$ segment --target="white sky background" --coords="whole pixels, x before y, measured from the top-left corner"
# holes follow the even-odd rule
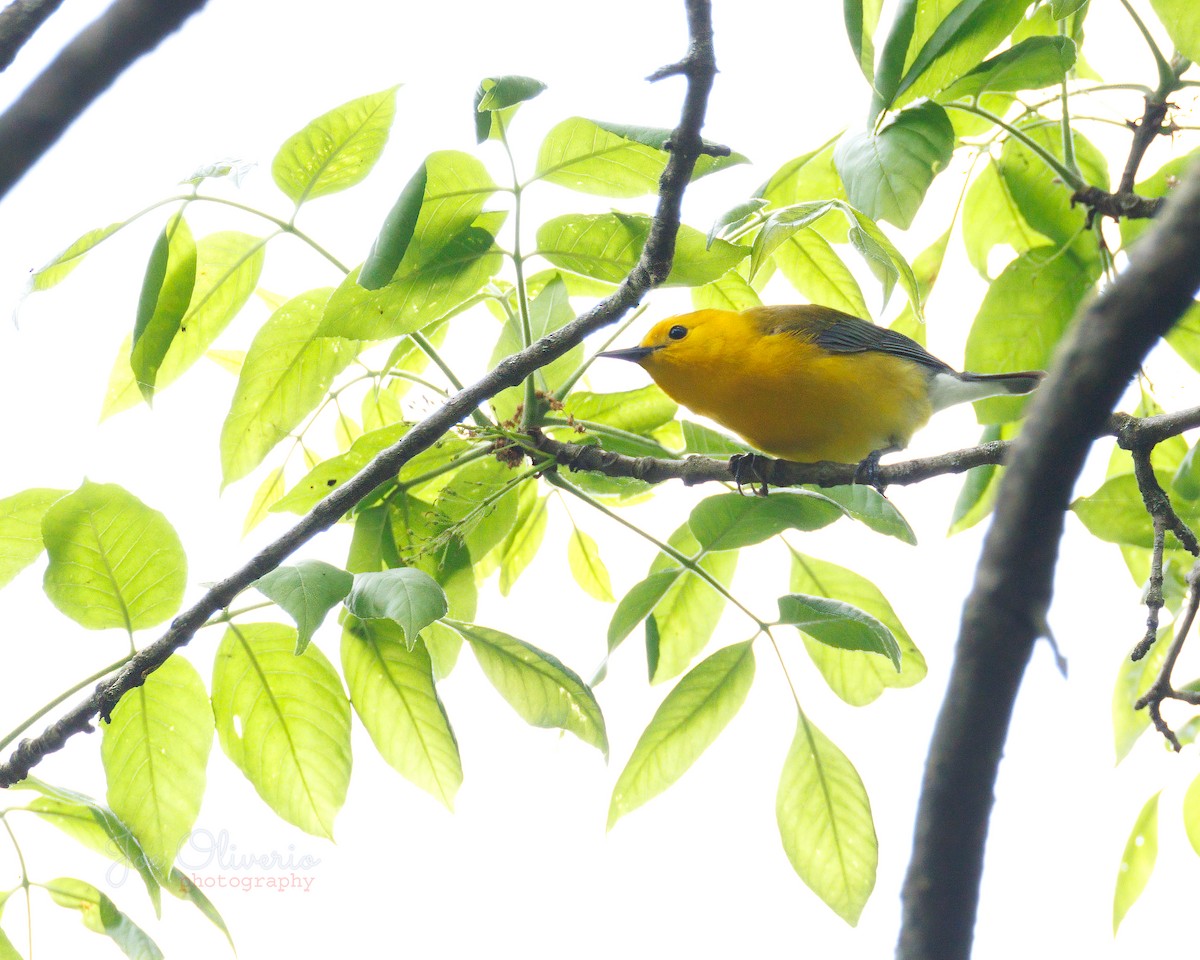
[[[388,768],[356,725],[354,778],[331,845],[278,821],[215,745],[198,830],[226,834],[239,853],[319,858],[309,892],[208,891],[231,927],[242,958],[361,950],[496,956],[722,955],[879,957],[891,954],[926,743],[942,692],[981,531],[943,539],[959,480],[942,478],[890,493],[922,541],[915,549],[847,523],[791,540],[800,550],[854,567],[878,582],[930,663],[926,682],[855,710],[828,693],[797,638],[779,634],[808,714],[854,761],[870,792],[881,844],[879,882],[857,930],[848,929],[796,878],[780,847],[773,811],[778,773],[794,730],[794,708],[773,653],[761,645],[755,687],[739,716],[694,768],[670,791],[603,832],[611,785],[666,688],[647,689],[640,630],[622,648],[598,694],[610,729],[612,764],[575,739],[527,727],[485,683],[468,652],[440,689],[460,742],[466,778],[452,815]],[[286,217],[290,208],[268,176],[274,149],[309,119],[349,99],[403,81],[391,144],[365,184],[306,206],[299,224],[346,262],[359,262],[399,189],[431,149],[474,149],[470,99],[481,76],[523,72],[549,83],[550,91],[521,109],[514,130],[520,164],[529,171],[542,133],[570,114],[667,128],[677,121],[682,79],[649,86],[641,78],[686,50],[682,2],[385,4],[359,0],[257,4],[212,0],[206,10],[121,78],[0,206],[0,314],[18,302],[27,272],[80,235],[169,194],[195,167],[230,155],[259,161],[236,198]],[[1144,611],[1115,549],[1068,536],[1051,620],[1072,669],[1065,682],[1040,644],[1023,689],[998,788],[975,956],[983,960],[1014,955],[1135,957],[1148,937],[1187,937],[1200,866],[1177,825],[1182,790],[1196,770],[1194,749],[1174,760],[1147,740],[1114,772],[1108,707],[1119,658],[1141,633]],[[144,260],[165,217],[156,215],[97,250],[62,286],[25,303],[18,328],[0,322],[0,497],[34,485],[73,487],[83,478],[122,484],[174,522],[189,553],[189,601],[287,526],[276,516],[242,541],[241,522],[261,472],[218,499],[217,437],[235,380],[205,361],[155,402],[96,426],[110,364],[132,323]],[[703,181],[687,194],[684,221],[702,229],[789,158],[810,150],[865,114],[868,91],[847,47],[839,5],[757,2],[716,4],[718,76],[704,132],[757,162]],[[72,683],[126,651],[122,634],[82,631],[40,596],[40,564],[0,594],[3,731]],[[506,602],[487,585],[477,620],[551,650],[585,676],[602,654],[609,608],[586,599],[565,576],[565,519],[558,509],[538,560]],[[45,826],[12,817],[33,876],[77,875],[104,888],[174,957],[222,956],[224,938],[194,910],[168,897],[158,923],[137,880],[108,891],[102,862]],[[1165,784],[1159,873],[1113,943],[1111,889],[1127,833],[1145,797]],[[955,245],[928,309],[930,349],[955,365],[982,289]],[[48,23],[0,80],[2,106],[105,4],[71,0]],[[618,595],[643,576],[653,554],[647,545],[572,503],[574,518],[599,541]],[[41,895],[35,897],[35,956],[118,954]],[[288,296],[341,278],[295,240],[273,241],[261,286]],[[788,587],[784,552],[765,548],[743,560],[734,591],[765,613]],[[78,739],[38,770],[44,778],[104,796],[96,740]],[[912,257],[942,230],[963,181],[958,167],[942,175],[902,249]],[[631,516],[664,539],[707,491],[676,488]],[[1154,81],[1153,67],[1139,43],[1088,51],[1107,79]],[[916,455],[970,445],[978,435],[970,410],[954,410],[916,439]],[[553,212],[607,208],[609,203],[547,186],[530,191],[531,225]],[[264,229],[224,208],[192,206],[188,213],[196,236],[218,229]],[[1131,35],[1113,0],[1096,0],[1088,29]],[[217,344],[241,349],[267,312],[255,303]],[[613,390],[645,382],[636,369],[595,369],[592,384]],[[206,676],[219,635],[205,630],[186,651]],[[727,615],[711,649],[748,637],[745,619]],[[24,951],[23,901],[12,898],[3,927]],[[650,317],[686,308],[685,294],[652,293]],[[223,869],[190,857],[201,875],[276,877],[280,871]],[[1167,400],[1187,377],[1173,365],[1155,379]],[[310,549],[337,562],[345,553],[340,531]],[[0,889],[18,879],[8,844],[0,844]],[[1137,101],[1110,99],[1093,107],[1111,116],[1135,115]],[[316,641],[337,662],[337,630],[331,619]],[[507,167],[495,145],[481,153],[499,181]],[[484,355],[499,329],[478,313]],[[1095,489],[1101,457],[1080,490]],[[874,309],[878,286],[863,284]]]

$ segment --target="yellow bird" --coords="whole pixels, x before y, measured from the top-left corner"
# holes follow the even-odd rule
[[[1045,374],[1035,371],[998,374],[958,373],[910,338],[831,308],[815,305],[761,306],[739,312],[711,308],[668,318],[654,325],[639,346],[599,354],[638,363],[672,399],[737,433],[758,451],[798,462],[832,461],[863,464],[869,475],[881,454],[903,449],[933,413],[952,405],[999,395],[1031,393]]]

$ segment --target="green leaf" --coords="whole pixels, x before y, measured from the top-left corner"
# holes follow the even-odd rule
[[[424,201],[428,180],[427,165],[423,162],[402,190],[396,202],[388,214],[360,270],[358,284],[368,290],[376,290],[391,281],[404,256],[413,237]]]
[[[737,493],[717,494],[703,500],[692,509],[688,523],[699,545],[707,551],[731,550],[761,542],[787,529],[814,530],[828,525],[843,515],[841,509],[824,496],[807,491],[792,493],[776,493],[769,497],[747,497]]]
[[[678,405],[672,400],[654,383],[645,387],[627,391],[610,393],[596,393],[584,391],[574,391],[565,399],[564,412],[577,420],[599,423],[642,436],[648,436],[661,426],[673,420],[678,410]]]
[[[405,634],[390,620],[361,620],[351,617],[344,626],[341,649],[343,670],[354,708],[381,755],[396,771],[450,808],[463,776],[457,741],[434,683],[433,665],[423,642],[407,643]]]
[[[84,924],[89,930],[109,937],[132,960],[162,960],[164,955],[152,939],[125,914],[120,911],[108,896],[86,882],[71,878],[61,877],[44,885],[51,898],[58,905],[79,911]]]
[[[996,245],[1008,245],[1017,255],[1046,243],[1048,239],[1029,226],[1017,205],[1005,181],[1000,175],[997,160],[988,156],[983,168],[976,177],[965,197],[962,218],[963,242],[970,262],[985,280],[993,279],[988,267],[989,253]]]
[[[124,823],[106,806],[84,794],[51,785],[30,776],[20,783],[17,787],[34,789],[42,794],[28,804],[27,808],[80,843],[114,862],[134,868],[144,883],[157,915],[161,915],[161,887],[152,870],[148,859],[128,826]]]
[[[773,259],[785,277],[810,302],[834,308],[858,317],[869,317],[870,313],[858,283],[849,269],[827,240],[814,230],[802,230],[790,234],[773,253]]]
[[[391,282],[376,291],[368,291],[358,284],[358,269],[351,271],[330,297],[317,336],[365,340],[383,340],[417,331],[452,312],[476,294],[500,268],[501,254],[495,249],[493,232],[481,226],[470,226],[454,236],[428,260],[410,263],[406,259]]]
[[[900,651],[900,668],[899,673],[877,655],[859,650],[840,649],[804,635],[805,648],[832,690],[843,700],[855,706],[863,706],[877,699],[885,689],[910,687],[921,681],[927,673],[926,662],[886,599],[876,586],[854,571],[792,550],[792,563],[789,587],[793,592],[841,601],[865,612],[879,621],[893,634]]]
[[[1200,62],[1200,20],[1197,19],[1195,6],[1187,0],[1151,0],[1151,5],[1161,21],[1177,50],[1192,62]]]
[[[1173,625],[1168,625],[1159,629],[1155,643],[1141,660],[1133,661],[1128,655],[1123,658],[1114,686],[1111,709],[1116,763],[1120,763],[1129,753],[1140,737],[1150,726],[1151,720],[1147,709],[1135,710],[1134,705],[1149,689],[1160,671],[1173,639]]]
[[[360,435],[346,452],[320,462],[283,497],[270,507],[270,512],[290,511],[304,514],[336,487],[356,474],[379,453],[400,440],[410,427],[408,423],[398,423]]]
[[[1172,479],[1170,491],[1188,500],[1200,499],[1200,442],[1190,447]]]
[[[785,761],[777,793],[776,814],[784,850],[797,874],[813,892],[850,925],[855,926],[875,883],[878,858],[878,845],[868,798],[859,775],[847,757],[800,712],[794,738]]]
[[[120,221],[101,228],[90,230],[45,264],[31,273],[28,283],[28,292],[34,292],[47,290],[61,282],[81,263],[85,255],[105,240],[127,225],[130,221]]]
[[[1076,45],[1070,38],[1062,36],[1038,36],[1029,38],[985,61],[948,87],[938,98],[943,101],[976,97],[986,92],[1013,92],[1041,89],[1061,83],[1076,60]]]
[[[613,790],[608,816],[608,830],[621,817],[661,793],[678,780],[716,739],[744,703],[754,677],[755,665],[751,640],[718,650],[686,674],[665,698],[639,739]]]
[[[1053,19],[1058,20],[1062,20],[1067,18],[1085,6],[1090,0],[1050,0],[1050,14]]]
[[[614,601],[609,573],[600,556],[597,543],[587,534],[575,526],[568,542],[568,564],[575,581],[587,594],[600,601],[610,603]]]
[[[1143,892],[1155,867],[1158,845],[1158,802],[1161,791],[1149,798],[1136,819],[1122,856],[1114,893],[1113,916],[1113,931],[1115,935],[1124,917]]]
[[[477,89],[474,98],[476,141],[480,144],[500,136],[500,124],[506,125],[518,105],[534,98],[546,89],[546,84],[526,76],[507,75],[484,78]]]
[[[447,621],[469,643],[484,673],[492,684],[525,721],[533,726],[565,729],[608,756],[608,743],[603,716],[591,690],[576,674],[551,655],[507,634],[489,628],[457,621]]]
[[[1200,371],[1200,304],[1194,304],[1183,315],[1166,335],[1167,343],[1195,370]]]
[[[611,213],[607,214],[569,214],[553,218],[540,225],[537,234],[538,253],[558,267],[608,282],[619,283],[637,263],[649,233],[651,219],[647,216]],[[681,225],[677,234],[675,257],[672,269],[664,285],[695,286],[717,280],[750,252],[744,247],[716,239],[708,249],[705,236],[693,228]]]
[[[729,271],[721,277],[709,283],[692,289],[692,303],[695,310],[710,309],[721,309],[739,311],[762,305],[761,299],[749,282],[734,269]]]
[[[873,93],[869,115],[869,124],[873,125],[881,113],[892,105],[901,79],[914,32],[918,10],[918,0],[899,0],[889,32],[881,51],[873,84]]]
[[[418,569],[405,567],[377,572],[354,574],[352,588],[345,602],[350,613],[361,619],[386,619],[396,622],[411,649],[424,627],[446,615],[448,608],[446,593],[433,577]]]
[[[1020,22],[1029,4],[1029,0],[962,0],[951,5],[943,17],[935,20],[947,6],[943,4],[919,5],[913,48],[920,44],[919,51],[906,64],[905,73],[889,106],[900,106],[922,96],[932,96],[956,81],[983,60],[985,56],[1003,42]]]
[[[225,231],[203,237],[197,242],[195,280],[188,308],[155,376],[155,388],[158,392],[173,382],[198,360],[244,305],[256,287],[263,265],[266,240],[233,231]],[[132,407],[142,400],[130,363],[131,340],[122,346],[111,374],[102,412],[102,418]]]
[[[224,934],[232,949],[236,950],[232,937],[223,918],[215,906],[204,894],[195,883],[184,874],[177,870],[173,870],[169,879],[166,889],[178,897],[189,901]]]
[[[755,194],[768,200],[771,208],[782,208],[806,202],[834,200],[847,201],[845,189],[834,163],[833,155],[840,133],[820,148],[784,163]],[[813,227],[832,243],[841,243],[846,241],[846,226],[834,217],[820,222]]]
[[[1195,852],[1200,856],[1200,776],[1196,776],[1188,787],[1183,800],[1183,818],[1185,830],[1190,844]]]
[[[750,448],[735,439],[708,427],[689,421],[681,421],[681,429],[686,453],[719,457],[748,452]]]
[[[770,201],[760,197],[753,197],[736,204],[718,216],[710,228],[707,235],[707,241],[710,245],[715,238],[725,236],[750,222]]]
[[[1152,522],[1147,512],[1135,477],[1131,474],[1122,474],[1108,479],[1091,495],[1077,498],[1069,507],[1093,536],[1108,542],[1152,548],[1154,539]],[[1170,477],[1156,472],[1157,480],[1164,488],[1169,485]]]
[[[972,468],[966,472],[962,487],[954,505],[948,535],[953,535],[974,526],[991,513],[1000,480],[1003,475],[1003,467],[989,464]],[[979,440],[981,444],[1003,439],[1006,432],[1005,425],[986,425]]]
[[[52,604],[87,629],[123,628],[129,631],[152,627],[170,618],[179,609],[186,584],[186,559],[179,538],[165,517],[117,485],[86,482],[76,491],[59,500],[44,513],[41,530],[50,561],[44,577],[44,589]]]
[[[818,229],[825,215],[838,209],[850,225],[846,236],[883,284],[885,305],[895,281],[899,280],[915,310],[920,314],[920,297],[916,279],[911,267],[879,227],[870,218],[843,201],[828,200],[803,202],[772,212],[755,238],[750,268],[752,278],[771,254],[792,235],[803,229]]]
[[[69,491],[50,488],[31,488],[0,500],[0,587],[5,586],[15,578],[17,574],[39,557],[44,548],[42,534],[42,519],[49,508]]]
[[[205,686],[195,668],[180,656],[172,656],[146,678],[144,683],[125,694],[112,712],[110,723],[102,727],[101,755],[107,782],[107,800],[114,813],[132,830],[160,882],[167,878],[179,848],[193,826],[200,809],[206,782],[206,767],[212,743],[213,721]]]
[[[1094,277],[1099,274],[1096,233],[1085,230],[1088,213],[1080,206],[1073,206],[1071,200],[1073,191],[1044,160],[1018,139],[1010,136],[1005,142],[998,164],[1000,174],[1023,217],[1031,227],[1061,246],[1069,246],[1073,254],[1089,266]],[[1073,136],[1077,164],[1087,183],[1108,190],[1109,180],[1106,156],[1076,130]],[[1019,127],[1025,135],[1058,159],[1062,160],[1062,143],[1059,125],[1035,114]]]
[[[710,640],[726,604],[726,597],[705,578],[689,569],[680,570],[675,559],[661,552],[651,564],[651,574],[664,570],[673,570],[676,576],[655,604],[647,624],[648,647],[652,631],[654,642],[649,652],[649,677],[653,685],[681,674]],[[706,554],[687,525],[678,529],[669,539],[669,545],[681,553],[698,560],[700,567],[728,592],[736,569],[737,552],[728,549]]]
[[[330,610],[348,595],[356,579],[349,573],[320,560],[302,560],[292,565],[279,567],[256,581],[253,585],[258,591],[278,605],[295,620],[298,628],[296,654],[302,654]]]
[[[619,602],[611,618],[607,634],[607,647],[611,653],[654,609],[658,603],[678,580],[683,572],[679,567],[651,573],[632,587]]]
[[[261,623],[229,626],[217,651],[213,670],[212,704],[219,741],[224,752],[249,780],[262,799],[282,818],[311,834],[332,839],[333,820],[345,799],[350,773],[350,708],[336,671],[316,646],[310,645],[301,656],[295,656],[296,630],[280,624]]]
[[[438,524],[441,529],[451,531],[465,543],[474,561],[480,561],[505,539],[516,521],[518,505],[518,489],[513,486],[515,471],[493,458],[486,458],[466,465],[455,474],[452,481],[440,492],[434,506],[439,515]]]
[[[197,265],[197,249],[190,230],[180,214],[175,214],[168,222],[155,244],[144,277],[133,334],[130,363],[134,378],[143,397],[149,402],[153,396],[157,374],[187,312],[196,281]]]
[[[879,21],[883,0],[844,0],[843,6],[846,29],[855,58],[869,83],[874,80],[874,51],[873,36]]]
[[[265,456],[312,412],[325,397],[335,377],[355,358],[357,344],[339,338],[315,337],[331,290],[327,288],[301,294],[278,308],[256,334],[245,357],[231,406],[223,425],[220,444],[223,480],[226,485],[245,476],[261,463]]]
[[[283,495],[285,491],[285,466],[280,465],[269,472],[263,480],[255,493],[243,524],[242,536],[244,537],[266,517],[271,508]]]
[[[862,484],[822,488],[819,495],[837,503],[848,516],[863,523],[876,532],[893,537],[911,545],[917,544],[916,536],[908,522],[890,500],[872,487]]]
[[[549,496],[538,496],[536,483],[526,483],[521,486],[518,498],[518,513],[513,525],[500,548],[500,569],[499,588],[502,596],[507,596],[518,578],[535,556],[544,536],[548,517],[547,507]]]
[[[834,159],[851,204],[874,220],[884,219],[904,229],[910,226],[933,179],[949,162],[954,147],[954,132],[943,108],[930,100],[902,112],[877,134],[863,130],[845,135],[835,150]]]
[[[665,146],[673,131],[594,122],[580,117],[573,117],[561,122],[548,132],[539,149],[535,178],[587,193],[616,198],[628,198],[657,192],[660,178],[669,157]],[[692,180],[748,160],[738,153],[721,157],[703,155],[697,162]]]
[[[887,657],[899,673],[901,665],[901,654],[899,646],[890,629],[873,616],[847,603],[823,597],[794,593],[779,598],[779,623],[793,625],[804,634],[826,645],[845,650],[859,650]]]
[[[1092,285],[1091,276],[1074,257],[1057,255],[1053,247],[1042,246],[1024,253],[1012,262],[990,286],[969,333],[965,350],[965,368],[979,373],[1046,369],[1079,304]],[[981,423],[1001,423],[1019,418],[1026,402],[1026,397],[995,397],[976,403],[977,417]]]
[[[285,141],[272,161],[272,175],[276,184],[298,207],[306,201],[352,187],[365,179],[379,158],[386,143],[395,112],[395,93],[398,87],[394,86],[385,90],[354,99],[316,118]]]
[[[442,251],[457,237],[473,225],[483,228],[492,222],[479,220],[484,204],[497,188],[484,165],[476,157],[457,151],[437,151],[429,155],[405,187],[388,216],[361,270],[360,285],[374,291],[411,273],[416,267],[447,258]],[[490,231],[494,235],[498,221]]]
[[[567,287],[561,275],[555,273],[543,287],[529,305],[529,325],[532,342],[536,342],[548,334],[561,328],[575,319],[575,312],[570,303]],[[545,393],[555,393],[582,363],[584,349],[582,343],[577,345],[540,368],[533,375],[538,388]],[[500,337],[492,353],[491,366],[495,367],[502,359],[523,349],[525,345],[520,323],[516,317],[509,317],[505,323]],[[500,419],[510,419],[514,414],[517,405],[523,401],[523,389],[517,385],[494,397],[492,403]]]

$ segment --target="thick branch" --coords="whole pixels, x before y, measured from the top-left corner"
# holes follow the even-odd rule
[[[207,592],[196,604],[176,618],[163,636],[137,654],[115,678],[98,686],[94,694],[34,739],[23,741],[6,763],[0,766],[0,786],[9,786],[27,776],[30,769],[46,755],[61,748],[71,736],[91,729],[91,722],[97,715],[105,720],[122,695],[140,684],[175,651],[186,644],[209,618],[228,606],[236,595],[276,567],[297,548],[330,527],[377,486],[393,478],[404,463],[429,446],[481,404],[569,350],[587,335],[617,320],[670,272],[684,189],[689,182],[701,146],[700,131],[716,68],[712,44],[711,15],[709,0],[686,0],[691,38],[689,53],[679,66],[688,79],[680,125],[671,136],[675,145],[661,179],[659,201],[650,235],[637,265],[614,293],[574,321],[505,360],[481,380],[460,392],[323,500],[293,528]]]
[[[182,22],[205,5],[205,0],[118,0],[100,17],[78,34],[0,117],[0,195],[1,199],[62,135],[68,127],[126,68],[181,26]]]
[[[56,11],[63,0],[12,0],[0,13],[0,71],[5,70],[14,60],[18,52],[48,17]]]
[[[984,848],[996,774],[1021,678],[1036,639],[1044,633],[1065,509],[1088,449],[1146,353],[1192,303],[1200,281],[1200,170],[1197,166],[1167,203],[1156,227],[1130,251],[1131,266],[1088,306],[1032,403],[1026,428],[1016,443],[963,619],[950,680],[931,743],[918,811],[913,854],[903,891],[903,921],[897,955],[904,960],[960,960],[969,956],[979,894]]]

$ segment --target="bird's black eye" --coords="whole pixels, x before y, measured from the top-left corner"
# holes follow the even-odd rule
[[[669,339],[674,340],[681,340],[687,336],[688,330],[685,326],[679,325],[673,325],[668,332]]]

